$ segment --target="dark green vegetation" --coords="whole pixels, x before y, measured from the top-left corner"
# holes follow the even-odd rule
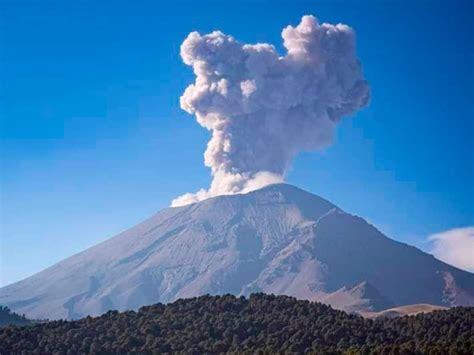
[[[25,317],[24,315],[20,315],[11,311],[8,307],[2,306],[0,304],[0,327],[1,327],[9,325],[27,325],[32,323],[32,321],[26,318]]]
[[[0,354],[28,352],[36,353],[71,354],[86,352],[97,353],[151,353],[180,352],[193,354],[230,352],[239,353],[268,353],[369,354],[373,353],[398,354],[474,354],[473,342],[474,308],[461,307],[408,317],[380,320],[372,320],[334,310],[328,306],[285,296],[254,294],[248,298],[231,296],[209,296],[180,300],[167,305],[159,304],[143,307],[137,312],[121,312],[111,311],[100,317],[94,318],[89,317],[76,321],[56,321],[25,327],[8,327],[0,329]]]

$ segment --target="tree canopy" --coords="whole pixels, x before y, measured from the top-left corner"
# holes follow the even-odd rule
[[[262,353],[368,354],[474,354],[474,307],[458,307],[446,310],[391,319],[374,320],[336,310],[326,305],[285,296],[277,296],[258,293],[246,298],[229,295],[217,296],[205,296],[178,300],[167,305],[159,304],[143,307],[136,311],[117,312],[111,311],[99,317],[88,317],[73,321],[61,320],[21,327],[11,326],[0,329],[0,353],[40,353],[65,354],[88,353],[100,354],[115,353],[182,353],[191,354],[214,353]]]
[[[8,307],[0,305],[0,327],[2,327],[8,325],[26,325],[32,323],[32,321],[28,319],[23,315],[20,315],[16,313],[11,311]]]

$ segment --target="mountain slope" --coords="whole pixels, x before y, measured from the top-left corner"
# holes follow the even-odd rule
[[[393,303],[385,297],[376,289],[366,281],[364,281],[352,287],[345,286],[338,290],[332,293],[321,301],[330,304],[335,308],[352,312],[357,311],[378,311],[387,309],[393,306]]]
[[[230,293],[247,295],[256,291],[288,295],[311,300],[331,300],[331,295],[345,287],[367,282],[377,299],[367,299],[367,292],[353,292],[351,301],[355,306],[335,302],[335,306],[349,310],[382,310],[372,306],[383,300],[394,306],[417,303],[429,303],[435,305],[468,305],[474,303],[474,275],[443,263],[413,247],[389,239],[362,219],[345,213],[326,200],[289,185],[277,184],[243,195],[221,196],[183,207],[165,209],[149,219],[117,236],[57,264],[27,279],[0,289],[0,303],[8,305],[13,310],[34,318],[77,318],[87,315],[98,315],[110,309],[135,309],[143,305],[189,297],[207,293],[214,294]],[[357,297],[366,300],[357,303]]]
[[[447,310],[447,307],[430,305],[428,304],[416,304],[410,305],[397,307],[383,310],[384,311],[377,312],[363,311],[359,313],[366,318],[376,319],[393,318],[416,315],[422,313],[428,313],[441,310]]]

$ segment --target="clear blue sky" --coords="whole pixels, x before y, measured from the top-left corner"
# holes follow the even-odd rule
[[[129,227],[164,207],[177,195],[209,186],[209,172],[203,165],[203,153],[209,134],[179,108],[178,100],[184,89],[194,78],[191,69],[183,64],[179,55],[179,45],[190,31],[197,30],[204,33],[218,28],[244,42],[270,42],[282,50],[280,32],[285,25],[298,23],[303,14],[312,14],[325,22],[349,24],[357,31],[359,56],[372,89],[372,104],[339,127],[337,142],[323,153],[303,153],[295,161],[288,177],[288,182],[323,196],[349,212],[363,216],[393,238],[427,249],[425,238],[431,233],[474,224],[473,94],[474,32],[473,1],[261,1],[257,2],[101,1],[48,1],[0,0],[0,73],[1,225],[0,284],[5,285],[30,275]]]

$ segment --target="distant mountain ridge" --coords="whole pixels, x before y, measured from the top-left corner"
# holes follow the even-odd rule
[[[359,311],[364,311],[385,310],[391,308],[395,304],[379,293],[377,289],[367,282],[365,281],[351,287],[345,286],[338,290],[332,293],[327,297],[321,300],[325,303],[329,304],[338,309],[343,309],[354,312]]]
[[[216,197],[187,206],[165,209],[138,225],[106,241],[64,260],[49,268],[24,280],[0,289],[0,303],[31,318],[78,318],[88,315],[97,315],[112,309],[136,309],[143,305],[206,294],[222,294],[227,293],[248,295],[253,292],[284,294],[299,298],[326,302],[345,311],[380,311],[388,307],[425,303],[442,306],[474,305],[474,274],[450,266],[415,248],[388,238],[360,217],[352,216],[326,200],[287,184],[276,184],[246,194]]]

